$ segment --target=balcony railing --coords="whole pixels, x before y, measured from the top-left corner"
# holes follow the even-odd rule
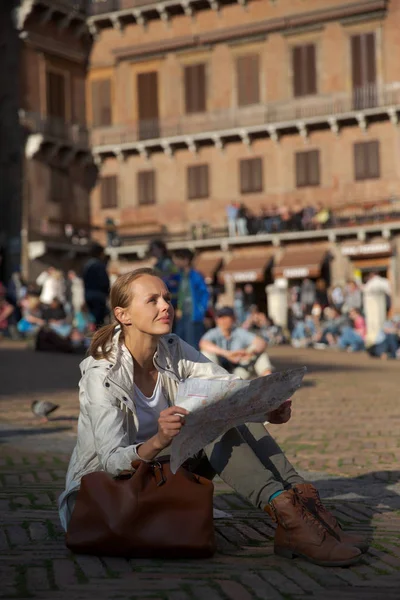
[[[89,138],[87,129],[81,125],[69,123],[59,118],[47,116],[43,116],[37,113],[20,110],[20,124],[24,127],[32,134],[40,134],[52,141],[66,143],[70,145],[79,146],[87,148],[89,144]]]
[[[90,4],[89,10],[89,14],[92,16],[110,13],[112,12],[121,11],[129,9],[142,8],[152,5],[163,4],[163,2],[157,2],[157,0],[93,0]]]
[[[92,146],[114,146],[142,141],[193,135],[205,139],[213,132],[235,133],[242,128],[250,132],[260,127],[268,126],[272,129],[279,129],[323,122],[329,122],[336,119],[356,118],[360,115],[384,111],[400,106],[400,81],[383,86],[372,85],[357,89],[352,92],[293,99],[285,102],[278,102],[241,108],[237,108],[157,120],[147,120],[128,125],[117,125],[105,128],[94,129],[92,136]]]

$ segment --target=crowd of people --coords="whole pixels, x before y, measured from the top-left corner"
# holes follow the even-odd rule
[[[242,203],[236,202],[230,203],[226,208],[229,235],[230,237],[247,235],[279,233],[291,231],[301,231],[321,229],[330,225],[332,218],[332,212],[321,203],[304,205],[297,200],[291,208],[284,204],[278,205],[273,204],[268,207],[262,206],[257,214]]]
[[[185,248],[169,253],[163,240],[155,239],[150,243],[148,252],[154,263],[154,268],[169,288],[175,313],[174,332],[193,347],[198,348],[231,371],[240,370],[243,378],[245,373],[266,373],[272,370],[267,353],[267,346],[289,343],[295,348],[313,347],[318,349],[331,348],[356,352],[368,350],[371,356],[394,359],[400,357],[400,316],[391,315],[390,286],[388,280],[374,272],[363,286],[351,279],[344,285],[327,286],[324,279],[314,281],[308,278],[288,289],[288,327],[284,329],[273,322],[256,304],[252,285],[237,286],[232,307],[221,305],[218,286],[207,284],[202,274],[193,267],[194,253]],[[26,284],[19,273],[15,272],[6,286],[0,285],[0,335],[33,340],[37,349],[52,349],[71,352],[87,349],[91,333],[109,320],[109,306],[110,276],[104,249],[95,243],[90,256],[79,275],[73,269],[65,273],[52,267],[43,271],[33,283]],[[388,317],[375,341],[367,347],[363,292],[369,288],[381,289],[386,293]]]
[[[364,292],[373,289],[378,289],[384,292],[386,299],[386,308],[388,316],[391,309],[390,288],[389,281],[377,273],[371,273],[366,283],[361,285],[354,280],[350,280],[343,286],[337,285],[328,289],[324,280],[320,279],[315,283],[309,279],[304,279],[301,285],[290,288],[289,293],[290,339],[293,347],[312,347],[320,349],[331,348],[353,352],[368,351],[371,356],[383,358],[400,358],[400,317],[396,315],[389,316],[373,343],[367,346],[367,331],[365,317]]]

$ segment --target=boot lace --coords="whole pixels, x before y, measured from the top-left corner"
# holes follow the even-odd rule
[[[299,507],[300,511],[301,518],[314,528],[318,529],[324,540],[327,533],[326,527],[324,527],[323,523],[310,512],[295,493],[292,500],[293,505]]]

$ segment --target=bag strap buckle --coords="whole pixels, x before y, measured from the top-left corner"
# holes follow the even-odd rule
[[[161,463],[157,461],[151,464],[152,468],[153,469],[157,487],[159,487],[164,484],[165,484],[167,480],[166,479],[163,473],[162,467]]]

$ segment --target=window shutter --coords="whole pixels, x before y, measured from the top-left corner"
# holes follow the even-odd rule
[[[111,81],[108,79],[104,79],[99,82],[100,111],[100,126],[106,126],[111,125],[112,120],[111,115]]]
[[[155,191],[155,171],[139,171],[137,175],[137,181],[138,203],[140,205],[154,204],[156,202]]]
[[[158,120],[159,116],[158,107],[158,73],[155,71],[138,74],[137,79],[138,121],[139,119],[139,135],[140,139],[147,139],[159,136],[159,131]]]
[[[370,178],[380,178],[380,165],[379,144],[379,140],[369,142],[368,147],[368,170]]]
[[[308,165],[308,185],[312,186],[316,186],[320,184],[320,178],[319,155],[319,150],[314,150],[307,153]]]
[[[361,50],[361,35],[356,35],[351,37],[352,68],[352,72],[353,90],[361,87],[363,83],[362,78],[362,73]]]
[[[240,189],[241,193],[253,193],[263,191],[263,173],[262,175],[263,162],[261,158],[255,158],[253,159],[244,159],[240,161]]]
[[[100,181],[100,189],[101,207],[102,209],[113,208],[117,208],[118,204],[117,185],[117,176],[104,176]]]
[[[49,116],[65,119],[66,115],[65,92],[65,78],[62,74],[49,71],[46,75],[47,112]]]
[[[365,43],[366,65],[366,79],[369,84],[374,84],[376,81],[376,58],[375,37],[375,33],[369,33],[365,35]]]
[[[92,122],[94,127],[98,127],[111,125],[112,121],[111,104],[111,83],[110,79],[101,79],[97,80],[94,80],[91,85],[92,105]]]
[[[262,161],[261,157],[252,160],[252,192],[258,192],[262,191],[263,187]]]
[[[303,95],[302,92],[302,47],[297,46],[292,49],[292,58],[293,80],[293,95],[296,97]]]
[[[184,70],[185,94],[185,110],[187,114],[202,112],[205,112],[206,108],[206,74],[205,63],[186,66]]]
[[[366,178],[365,159],[365,143],[355,143],[354,146],[354,157],[355,179],[358,180],[362,180]]]
[[[241,194],[246,193],[250,190],[251,180],[251,176],[250,169],[249,160],[240,160],[240,190]]]
[[[306,87],[305,94],[316,94],[317,90],[316,71],[316,59],[315,44],[310,44],[304,47],[305,61]]]
[[[251,55],[239,56],[236,61],[237,77],[237,82],[238,106],[244,106],[260,103],[259,66],[259,57],[256,53]]]
[[[304,152],[299,152],[301,153],[296,153],[295,157],[296,167],[296,187],[302,187],[306,185],[307,178],[306,174],[306,170],[305,157]]]
[[[292,49],[293,88],[293,93],[295,97],[307,95],[316,94],[317,90],[316,59],[316,49],[314,44],[307,44],[309,45],[297,46]]]
[[[194,166],[188,166],[187,172],[188,200],[195,199],[207,198],[209,195],[209,169],[208,165],[196,165]]]

